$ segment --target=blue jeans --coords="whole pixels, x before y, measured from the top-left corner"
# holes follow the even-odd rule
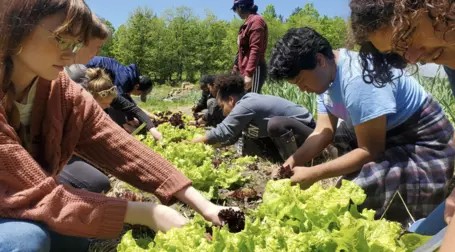
[[[427,218],[417,220],[416,222],[411,225],[408,229],[408,231],[423,235],[434,235],[437,233],[447,225],[444,220],[444,218],[445,202],[443,202],[426,217]]]
[[[38,252],[61,251],[67,251],[78,252],[87,251],[89,247],[89,241],[87,238],[73,237],[66,236],[50,231],[43,225],[22,220],[10,219],[0,219],[0,252]]]

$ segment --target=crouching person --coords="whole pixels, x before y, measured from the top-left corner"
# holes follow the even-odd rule
[[[201,78],[200,82],[200,86],[202,93],[201,97],[198,102],[196,106],[192,110],[195,115],[199,113],[202,114],[200,118],[197,118],[197,124],[199,125],[210,126],[214,127],[223,121],[224,117],[223,113],[220,107],[217,103],[216,98],[216,93],[214,85],[215,79],[215,75],[206,75]]]
[[[363,206],[376,210],[376,218],[385,215],[390,219],[406,223],[409,218],[407,209],[414,218],[420,218],[427,215],[444,200],[446,185],[453,175],[455,152],[452,138],[454,130],[438,103],[428,95],[415,79],[405,74],[401,75],[397,70],[391,70],[396,78],[391,85],[376,88],[375,83],[367,83],[362,76],[361,63],[357,53],[342,49],[333,51],[328,41],[310,27],[290,30],[276,45],[273,51],[270,64],[270,74],[272,78],[286,80],[298,86],[301,90],[318,94],[318,113],[316,129],[295,154],[286,161],[285,165],[290,165],[294,173],[290,179],[305,188],[322,179],[340,176],[352,180],[365,190],[367,198]],[[344,145],[345,154],[334,160],[312,167],[302,166],[326,147],[333,139],[336,146]],[[336,129],[338,119],[344,119],[340,127]]]
[[[217,90],[217,100],[226,118],[215,128],[207,132],[205,136],[193,139],[193,142],[201,142],[214,145],[215,144],[230,145],[236,142],[240,137],[244,137],[243,155],[256,155],[265,157],[276,161],[281,160],[286,160],[305,140],[312,132],[315,125],[313,118],[307,109],[282,98],[268,95],[262,95],[254,93],[245,93],[243,79],[238,75],[223,75],[216,78],[215,82],[215,86]]]

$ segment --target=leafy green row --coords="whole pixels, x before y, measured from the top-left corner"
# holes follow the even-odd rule
[[[215,167],[213,163],[213,159],[216,155],[216,151],[213,147],[199,143],[195,144],[190,142],[195,136],[204,134],[204,130],[191,126],[181,129],[174,127],[167,123],[159,125],[158,130],[164,135],[164,140],[157,142],[151,136],[143,137],[141,141],[175,165],[180,170],[193,182],[193,186],[197,189],[210,194],[207,196],[216,197],[216,193],[219,188],[229,188],[235,185],[243,185],[249,178],[242,175],[248,165],[255,162],[255,157],[246,157],[234,159],[228,163],[224,162]]]
[[[357,206],[365,200],[365,195],[361,188],[349,181],[343,181],[341,188],[323,189],[318,183],[307,190],[302,190],[297,186],[291,186],[289,179],[279,181],[270,181],[267,185],[263,198],[263,202],[256,210],[252,210],[246,220],[246,225],[244,231],[237,233],[231,233],[225,228],[220,229],[214,228],[212,239],[208,240],[205,233],[207,224],[199,215],[188,225],[180,229],[174,229],[166,233],[158,233],[154,240],[135,241],[130,230],[124,237],[118,247],[119,252],[142,251],[235,251],[247,252],[252,251],[386,251],[411,251],[426,241],[428,237],[410,234],[399,237],[402,230],[398,223],[382,220],[373,220],[374,210],[365,210],[361,213],[357,211]]]

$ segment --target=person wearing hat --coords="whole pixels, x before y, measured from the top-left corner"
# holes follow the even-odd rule
[[[254,4],[254,0],[234,0],[232,10],[238,14],[241,19],[245,20],[243,24],[239,29],[237,42],[238,46],[238,50],[233,69],[233,73],[238,73],[244,78],[245,84],[245,90],[248,92],[260,93],[263,84],[264,84],[266,77],[266,65],[265,56],[268,40],[268,28],[264,19],[257,13],[258,9],[258,6]]]

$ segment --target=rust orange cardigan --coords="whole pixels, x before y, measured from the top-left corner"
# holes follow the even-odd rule
[[[50,229],[62,234],[76,236],[104,238],[116,237],[121,230],[126,210],[127,201],[58,184],[55,178],[74,152],[104,171],[143,190],[154,193],[164,203],[168,203],[174,194],[192,183],[166,160],[135,139],[114,123],[83,88],[69,80],[65,73],[61,73],[55,81],[39,80],[32,111],[31,126],[31,150],[24,149],[16,133],[6,120],[4,109],[0,105],[0,218],[12,218],[36,221],[46,224]]]

